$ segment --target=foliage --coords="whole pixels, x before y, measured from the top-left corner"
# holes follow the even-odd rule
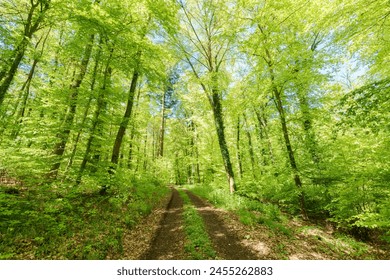
[[[127,186],[123,186],[120,193],[116,190],[117,194],[110,197],[101,196],[95,191],[89,189],[81,190],[74,190],[65,184],[59,184],[54,188],[50,186],[42,186],[38,189],[22,189],[16,194],[9,194],[9,187],[2,187],[0,192],[1,222],[0,226],[1,242],[0,247],[1,259],[95,259],[118,258],[123,252],[123,236],[126,230],[130,229],[143,217],[149,214],[157,201],[167,194],[168,189],[163,187],[155,181],[133,179]]]
[[[114,0],[110,1],[9,0],[0,2],[0,183],[4,181],[1,194],[2,227],[28,232],[21,224],[31,225],[36,236],[27,239],[25,248],[35,248],[33,258],[63,257],[55,246],[44,248],[51,236],[59,236],[70,228],[70,217],[75,217],[75,227],[85,214],[93,225],[99,216],[120,214],[124,204],[130,214],[123,217],[125,225],[132,227],[141,216],[150,212],[155,194],[160,196],[153,186],[161,184],[197,184],[196,190],[204,194],[214,203],[238,212],[245,224],[260,223],[283,231],[284,218],[280,211],[316,221],[331,221],[342,231],[350,232],[366,240],[389,240],[390,219],[388,186],[390,181],[389,104],[389,0],[308,1],[304,0],[262,1],[187,0],[183,1]],[[97,242],[107,242],[120,251],[122,227],[109,223]],[[93,243],[88,243],[81,251],[69,254],[69,258],[102,258],[108,254],[98,251]],[[25,250],[14,251],[9,231],[6,236],[4,256],[20,258]],[[221,186],[228,187],[238,195],[228,196]],[[94,203],[116,213],[106,213],[102,207],[91,210]],[[14,237],[23,245],[23,235]],[[44,224],[52,228],[46,232],[42,228]]]

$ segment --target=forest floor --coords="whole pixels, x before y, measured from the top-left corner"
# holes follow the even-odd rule
[[[355,259],[390,259],[390,252],[382,247],[357,241],[353,239],[335,235],[332,228],[321,226],[295,219],[288,222],[288,230],[273,229],[263,224],[244,225],[235,213],[214,207],[209,203],[187,190],[184,190],[191,202],[202,218],[206,231],[216,255],[213,259],[235,260],[240,259],[289,259],[320,260]],[[193,259],[184,245],[188,242],[183,219],[183,200],[176,188],[172,188],[171,194],[145,219],[126,235],[124,239],[124,259]]]

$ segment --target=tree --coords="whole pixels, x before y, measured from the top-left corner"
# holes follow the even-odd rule
[[[225,131],[222,100],[223,93],[226,88],[224,85],[223,69],[226,58],[229,51],[232,46],[232,36],[234,29],[229,30],[230,26],[228,25],[229,17],[228,11],[234,9],[225,1],[204,1],[200,2],[186,1],[184,4],[183,0],[180,4],[183,16],[181,35],[174,40],[178,47],[206,95],[212,109],[216,132],[218,137],[218,142],[226,173],[230,191],[232,194],[236,188],[235,179],[229,151],[225,135]]]
[[[16,40],[13,52],[4,62],[0,71],[0,107],[4,100],[6,93],[11,85],[12,82],[32,37],[44,24],[46,14],[50,7],[51,1],[49,0],[36,0],[38,1],[31,0],[27,5],[27,9],[20,13],[26,15],[26,20],[15,19],[17,24],[22,24],[21,33]],[[12,1],[6,1],[4,4],[7,13],[11,12],[13,6],[18,6]]]

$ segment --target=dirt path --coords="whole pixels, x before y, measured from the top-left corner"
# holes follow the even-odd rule
[[[168,206],[165,214],[153,240],[149,249],[143,255],[140,259],[158,260],[189,259],[184,250],[185,236],[183,230],[183,220],[182,216],[183,206],[183,202],[177,190],[172,188],[172,197]],[[211,206],[190,192],[186,191],[192,202],[197,209],[202,218],[214,249],[217,253],[217,259],[237,260],[238,259],[258,259],[258,256],[252,251],[248,247],[244,246],[242,242],[236,233],[225,226],[221,218],[222,213],[217,209]]]
[[[213,207],[209,203],[190,192],[186,191],[192,203],[197,209],[202,218],[214,250],[217,254],[216,259],[238,260],[250,259],[254,260],[263,259],[295,259],[318,260],[347,259],[389,259],[389,251],[378,247],[369,247],[366,243],[367,256],[361,254],[364,248],[356,247],[356,242],[350,242],[346,240],[338,239],[332,235],[332,229],[320,228],[307,222],[291,219],[284,231],[276,227],[272,228],[264,224],[258,223],[250,226],[242,224],[239,219],[234,213]],[[183,202],[177,190],[172,187],[172,195],[166,197],[148,218],[126,237],[124,259],[141,259],[172,260],[191,259],[184,249],[186,241],[183,223]]]
[[[183,206],[183,202],[177,190],[172,188],[172,196],[161,224],[156,233],[156,235],[150,247],[140,259],[153,260],[165,260],[186,259],[184,248],[185,236],[183,230],[183,221],[182,216]]]
[[[235,260],[249,260],[258,259],[258,256],[247,247],[243,245],[242,241],[235,232],[227,228],[224,224],[220,216],[223,213],[210,205],[197,196],[188,191],[186,191],[192,202],[196,207],[200,215],[202,216],[206,229],[213,244],[214,249],[217,253],[218,259]]]

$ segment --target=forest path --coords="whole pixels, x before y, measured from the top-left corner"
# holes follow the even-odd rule
[[[244,225],[237,214],[230,211],[216,208],[203,199],[195,195],[190,190],[182,189],[187,195],[203,220],[204,226],[216,255],[215,259],[223,259],[232,260],[245,259],[260,260],[269,259],[273,260],[282,259],[328,260],[341,259],[389,259],[389,251],[374,247],[370,247],[366,244],[368,251],[362,255],[361,243],[350,242],[346,239],[334,237],[332,228],[322,228],[298,219],[292,219],[283,225],[277,223]],[[124,237],[124,252],[123,259],[159,260],[182,260],[191,259],[190,253],[186,252],[184,248],[187,242],[183,217],[183,201],[177,189],[181,187],[172,187],[171,194],[162,200],[151,215],[147,217]]]
[[[245,244],[245,240],[239,237],[235,231],[224,224],[224,217],[225,212],[219,209],[213,207],[200,198],[189,191],[185,190],[191,201],[202,218],[207,232],[212,243],[214,249],[217,254],[217,259],[237,260],[238,259],[259,259],[259,256]],[[156,232],[155,237],[149,247],[140,259],[163,259],[167,260],[178,259],[190,259],[184,250],[185,240],[185,235],[183,229],[183,202],[177,190],[172,187],[172,196],[160,225]]]
[[[164,260],[187,259],[184,250],[185,235],[183,231],[183,220],[182,216],[183,208],[183,201],[176,189],[172,188],[172,194],[171,199],[168,205],[163,218],[150,247],[140,259],[155,260]]]
[[[254,252],[244,245],[244,242],[233,229],[229,229],[224,223],[223,218],[224,212],[212,206],[200,198],[189,191],[185,191],[197,209],[202,218],[206,228],[207,232],[219,259],[234,260],[243,260],[258,259],[259,257]]]

